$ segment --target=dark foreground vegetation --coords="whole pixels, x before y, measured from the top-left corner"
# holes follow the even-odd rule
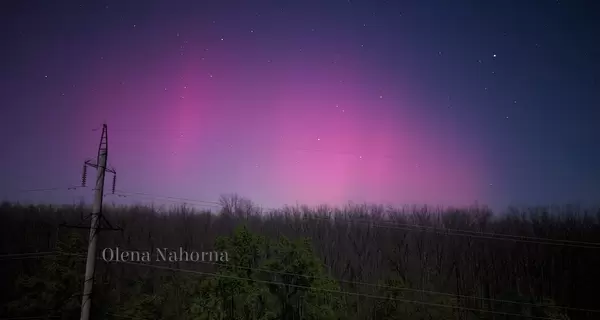
[[[184,206],[165,211],[147,207],[105,207],[105,214],[112,225],[122,227],[123,231],[102,231],[98,249],[119,247],[125,250],[152,250],[164,247],[200,251],[226,251],[229,262],[141,262],[137,264],[97,261],[91,319],[514,319],[600,319],[600,293],[600,244],[600,212],[570,207],[546,209],[513,210],[498,217],[485,208],[441,211],[423,208],[397,210],[373,206],[351,206],[341,209],[299,207],[264,213],[247,201],[233,197],[222,199],[223,207],[219,214],[196,212]],[[79,319],[88,230],[60,227],[60,223],[87,225],[88,207],[24,206],[5,203],[0,206],[0,295],[2,306],[0,318],[25,317]]]

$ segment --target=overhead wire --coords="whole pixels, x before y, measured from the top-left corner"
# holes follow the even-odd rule
[[[379,223],[375,223],[371,220],[330,217],[321,217],[311,214],[303,216],[305,219],[309,217],[313,219],[332,221],[336,222],[341,220],[350,223],[357,223],[368,224],[373,227],[411,231],[431,231],[439,234],[496,240],[507,241],[513,241],[539,244],[550,245],[558,245],[591,249],[600,249],[600,243],[583,241],[526,236],[459,229],[443,228],[413,224],[399,223],[391,221],[383,221],[383,224]],[[202,200],[169,196],[153,194],[141,192],[133,192],[121,190],[115,190],[115,196],[127,197],[130,196],[136,196],[149,197],[157,200],[180,203],[193,204],[205,207],[221,207],[221,203],[214,201]],[[20,190],[20,192],[37,192],[63,190],[74,190],[88,187],[76,186],[64,187]]]
[[[505,241],[511,241],[547,245],[556,245],[581,248],[590,249],[600,249],[600,243],[562,239],[554,239],[550,238],[486,232],[481,231],[435,227],[416,224],[399,223],[392,221],[382,221],[376,224],[373,220],[331,217],[319,217],[318,214],[303,215],[305,219],[313,219],[337,222],[340,221],[351,223],[367,224],[373,227],[409,231],[427,231],[448,236],[459,236],[483,239]],[[157,200],[169,202],[191,204],[203,207],[211,207],[216,208],[221,207],[221,203],[214,201],[202,200],[169,196],[139,192],[133,192],[121,190],[114,190],[118,191],[113,195],[122,197],[135,196],[148,197]],[[69,187],[65,188],[31,189],[26,191],[48,191],[64,189],[74,190],[82,187]]]
[[[0,318],[0,320],[22,320],[39,319],[47,319],[52,318],[52,319],[56,318],[60,318],[60,316],[55,316],[46,315],[42,316],[32,316],[18,317]]]
[[[385,300],[408,303],[417,304],[427,306],[455,309],[460,309],[475,312],[488,313],[532,319],[549,320],[561,320],[557,318],[530,316],[513,313],[494,311],[469,307],[448,305],[437,303],[432,303],[414,300],[404,299],[389,297],[339,290],[334,290],[323,288],[318,288],[307,286],[286,283],[275,281],[264,280],[240,277],[228,275],[176,268],[165,266],[146,264],[127,261],[119,261],[119,263],[142,266],[159,269],[187,273],[208,276],[213,276],[235,280],[248,281],[267,284],[299,288],[316,291],[338,294],[357,296],[361,297]]]
[[[339,279],[332,279],[337,282],[354,285],[358,285],[402,291],[406,291],[418,293],[422,293],[469,299],[516,304],[520,305],[539,306],[539,304],[492,298],[487,298],[451,293],[436,291],[412,288],[393,286],[356,281],[352,281]],[[317,280],[330,280],[330,279],[317,276],[308,275],[271,270],[262,268],[257,268],[234,265],[224,263],[201,261],[195,262],[196,263],[208,264],[232,268],[236,268],[255,271],[291,276],[309,278]],[[563,306],[557,306],[553,305],[552,307],[568,310],[591,312],[600,313],[600,310],[590,309],[575,308]]]
[[[540,307],[541,305],[533,303],[491,298],[487,298],[436,291],[412,288],[393,286],[388,285],[338,279],[329,279],[340,283],[344,283],[357,286],[366,286],[378,288],[392,289],[394,290],[445,296],[485,301]],[[202,261],[196,261],[200,263],[232,268],[236,268],[255,271],[299,277],[309,278],[317,280],[328,280],[328,278],[302,274],[279,271],[261,268],[256,268],[222,263]],[[85,254],[68,253],[57,251],[52,251],[48,252],[36,252],[13,254],[6,254],[0,255],[0,261],[14,259],[43,258],[43,257],[64,255],[77,256],[81,258],[86,258]],[[596,313],[600,313],[600,310],[579,308],[555,305],[551,305],[551,307],[567,310]],[[108,263],[113,262],[101,260]],[[191,272],[197,272],[193,270],[188,270]],[[205,274],[213,275],[210,272]],[[126,261],[118,261],[121,262],[128,262]]]
[[[24,189],[18,190],[16,191],[20,193],[33,192],[42,192],[49,191],[68,190],[75,190],[84,188],[88,188],[87,187],[79,186],[70,186],[68,187],[59,187],[49,188],[29,189]]]
[[[154,194],[139,192],[132,192],[121,190],[116,190],[114,191],[122,195],[131,195],[144,196],[153,198],[158,199],[167,199],[176,201],[181,202],[191,202],[196,203],[216,206],[220,206],[221,204],[220,203],[215,201],[201,200],[186,198],[175,197],[171,196],[167,196]]]
[[[156,197],[152,197],[148,196],[146,198],[142,198],[140,199],[146,200],[150,200],[160,202],[164,202],[176,204],[189,205],[195,207],[199,210],[205,210],[208,208],[220,208],[220,206],[213,204],[200,203],[185,201],[180,201],[172,199],[168,199]],[[106,194],[106,196],[111,196],[128,198],[135,195],[124,194],[116,192],[115,194]]]
[[[411,231],[428,231],[444,235],[452,236],[459,236],[486,239],[505,241],[512,241],[548,245],[557,245],[590,249],[600,249],[600,243],[565,239],[555,239],[543,237],[527,236],[471,230],[435,227],[416,224],[399,223],[392,221],[379,221],[383,223],[375,223],[373,220],[331,217],[319,217],[318,214],[310,214],[302,216],[305,219],[313,219],[337,222],[342,221],[349,223],[356,223],[367,224],[373,227]],[[221,207],[219,202],[167,196],[138,192],[131,192],[118,190],[120,195],[136,195],[150,197],[159,200],[180,202],[187,203],[197,203],[208,206]],[[271,210],[276,211],[279,209],[272,209]]]
[[[430,231],[438,234],[450,236],[460,236],[493,240],[521,242],[548,245],[555,245],[580,248],[593,249],[600,249],[600,243],[581,241],[545,238],[541,237],[524,236],[505,234],[456,229],[439,228],[429,226],[395,223],[391,221],[382,224],[367,220],[359,219],[335,218],[319,217],[315,215],[304,216],[305,219],[315,219],[333,222],[340,221],[348,223],[358,223],[367,224],[372,227],[412,231]]]
[[[0,254],[0,261],[3,260],[9,260],[16,259],[14,260],[22,259],[35,258],[42,257],[50,255],[54,255],[57,253],[54,251],[47,251],[45,252],[30,252],[26,253],[4,254]]]
[[[342,221],[348,223],[353,223],[366,224],[372,227],[410,231],[427,231],[447,236],[458,236],[494,240],[520,242],[547,245],[557,245],[571,247],[590,249],[600,249],[600,243],[573,240],[538,237],[486,232],[480,231],[459,229],[443,228],[413,224],[399,223],[392,221],[382,221],[382,223],[375,223],[371,220],[331,217],[320,217],[316,214],[304,215],[304,219],[313,219],[334,222]],[[191,204],[206,207],[212,207],[216,208],[221,207],[219,202],[167,196],[138,192],[131,192],[120,190],[114,196],[138,196],[149,197],[158,200],[169,202]],[[81,187],[69,187],[67,188],[57,188],[37,189],[23,190],[26,191],[49,191],[65,189],[73,190]]]

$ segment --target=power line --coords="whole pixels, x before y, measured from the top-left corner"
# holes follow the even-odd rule
[[[368,224],[374,227],[411,231],[432,231],[439,234],[496,240],[507,241],[513,241],[549,245],[558,245],[591,249],[600,249],[600,243],[582,241],[555,239],[539,237],[524,236],[477,231],[445,228],[441,229],[434,227],[412,224],[403,224],[390,221],[383,222],[387,225],[375,224],[368,220],[328,218],[311,215],[309,217],[314,219],[332,221],[337,221],[342,220],[349,223],[351,222]],[[114,195],[125,197],[135,195],[149,197],[158,200],[180,203],[196,204],[208,207],[221,207],[220,202],[211,201],[160,195],[140,192],[132,192],[120,190],[114,190],[119,192]],[[23,190],[23,192],[44,191],[49,191],[65,189],[74,190],[82,187],[77,187],[38,189]]]
[[[0,258],[4,258],[4,257],[8,258],[17,257],[27,256],[31,256],[36,255],[34,256],[41,255],[56,254],[56,251],[46,251],[44,252],[30,252],[24,253],[4,254],[0,254]]]
[[[454,306],[436,303],[432,303],[420,301],[404,299],[373,295],[367,294],[321,288],[317,288],[274,281],[245,278],[227,275],[189,270],[164,266],[146,264],[126,261],[120,261],[120,263],[143,266],[159,269],[181,272],[207,276],[214,276],[236,280],[251,281],[261,283],[286,286],[331,293],[358,296],[368,298],[387,300],[408,303],[418,304],[428,306],[455,309],[460,309],[475,312],[490,313],[502,315],[545,320],[561,320],[556,318],[529,316],[519,314],[502,312],[459,306]]]
[[[205,209],[208,208],[220,208],[220,206],[214,204],[210,204],[198,203],[181,201],[170,199],[166,199],[154,197],[149,197],[141,199],[145,200],[162,202],[166,202],[175,204],[190,205],[195,207],[199,210]],[[114,193],[116,194],[107,194],[104,196],[112,196],[128,198],[131,195],[127,195],[119,193]]]
[[[539,306],[539,305],[532,303],[507,300],[472,296],[443,292],[419,289],[402,287],[392,286],[362,282],[337,279],[333,279],[334,281],[347,284],[368,286],[373,287],[391,289],[402,291],[407,291],[419,293],[423,293],[470,299],[507,303],[534,306]],[[283,272],[260,268],[255,268],[214,262],[198,261],[198,263],[210,264],[220,266],[250,270],[285,275],[298,277],[311,278],[317,280],[329,280],[328,278],[294,273]],[[552,306],[554,307],[569,310],[600,313],[600,310],[575,308],[562,306]]]
[[[10,254],[0,255],[0,261],[14,260],[33,259],[45,258],[48,257],[54,256],[57,254],[54,252],[41,252],[39,253],[32,253],[14,254]]]
[[[201,203],[220,206],[221,205],[220,203],[215,201],[199,200],[194,199],[184,198],[169,196],[165,196],[161,195],[153,194],[138,192],[131,192],[120,190],[114,190],[120,194],[125,195],[134,195],[150,197],[158,199],[158,198],[162,198],[174,200],[178,201],[189,202]]]
[[[145,318],[134,317],[132,316],[120,315],[112,313],[106,313],[105,315],[121,318],[132,319],[137,320],[135,319],[144,320],[148,320]]]
[[[20,317],[14,317],[4,318],[0,318],[0,320],[18,320],[37,319],[41,319],[56,318],[60,318],[60,316],[53,316],[46,315],[42,316],[38,316]]]
[[[344,283],[354,285],[359,285],[380,288],[391,289],[401,291],[407,291],[411,292],[462,298],[503,303],[518,304],[516,305],[541,306],[534,303],[523,302],[508,300],[491,298],[487,298],[465,295],[436,291],[420,289],[393,286],[356,281],[352,281],[339,279],[330,279],[316,276],[285,272],[278,271],[261,268],[255,268],[221,263],[202,261],[197,261],[200,263],[226,267],[243,269],[263,272],[275,274],[285,275],[308,278],[319,280],[333,280],[340,283]],[[16,256],[16,259],[41,258],[45,256],[35,255],[37,253],[24,253],[22,254],[14,254],[0,255],[0,261],[5,260],[4,257]],[[564,306],[551,306],[553,307],[567,310],[600,313],[600,310],[592,309],[575,308]],[[65,255],[78,256],[81,258],[85,258],[84,254],[67,253],[58,251],[52,252],[44,252],[44,254],[52,256]],[[30,257],[25,255],[33,255]]]
[[[12,260],[33,259],[38,259],[42,258],[53,257],[63,255],[78,256],[82,258],[86,256],[83,254],[67,253],[56,251],[52,251],[48,252],[40,252],[38,253],[34,252],[15,254],[4,254],[0,255],[0,261]]]
[[[41,192],[50,191],[69,190],[75,190],[85,188],[87,187],[77,186],[71,186],[69,187],[58,187],[50,188],[30,189],[26,189],[18,190],[17,192],[21,193],[32,192]]]
[[[439,228],[420,225],[403,224],[391,222],[383,222],[387,224],[376,224],[369,220],[349,219],[344,219],[320,217],[313,215],[303,217],[307,220],[311,218],[314,219],[334,222],[341,221],[348,223],[360,223],[367,224],[373,227],[411,231],[429,231],[443,235],[454,236],[460,236],[495,240],[523,242],[529,243],[549,245],[556,245],[581,248],[594,249],[600,249],[600,243],[570,240],[566,240],[526,236],[522,236],[506,234],[492,233],[455,229]]]
[[[546,245],[556,245],[570,247],[590,249],[600,249],[600,243],[582,241],[554,239],[548,238],[516,235],[484,232],[468,230],[441,228],[412,224],[397,223],[390,221],[385,221],[384,224],[376,224],[371,221],[362,219],[335,218],[321,217],[312,214],[303,216],[305,220],[312,219],[336,222],[341,221],[348,223],[357,223],[366,224],[378,228],[383,228],[408,231],[428,231],[447,236],[459,236],[484,239],[493,240],[519,242]],[[191,202],[191,204],[197,203],[198,206],[213,207],[220,207],[217,202],[190,199],[155,195],[137,192],[129,192],[129,195],[137,195],[149,197],[158,200],[170,202],[181,203]],[[128,196],[122,192],[114,194],[117,196]]]
[[[514,238],[523,238],[533,240],[545,241],[552,242],[560,242],[578,244],[583,244],[600,246],[600,243],[589,242],[569,240],[553,239],[540,237],[522,236],[507,234],[492,233],[488,232],[476,231],[472,230],[458,229],[444,228],[444,230],[454,232],[461,232],[492,236],[498,236]],[[398,226],[417,227],[427,229],[437,229],[434,227],[420,225],[417,225],[394,223],[394,225]],[[368,220],[361,220],[364,222],[371,222]],[[362,221],[357,219],[353,219],[353,221]]]
[[[593,249],[600,249],[600,243],[561,239],[556,239],[540,237],[524,236],[468,230],[455,229],[449,228],[440,229],[435,227],[413,224],[407,224],[397,223],[390,221],[385,221],[385,225],[375,224],[369,220],[328,218],[324,217],[319,217],[315,215],[303,216],[306,218],[312,218],[320,220],[335,221],[342,220],[349,223],[352,222],[368,224],[374,227],[412,231],[431,231],[448,235],[462,236],[487,239],[533,243],[551,245],[560,245],[574,247]],[[151,197],[158,200],[165,200],[163,198],[178,201],[204,203],[221,207],[221,203],[212,201],[190,199],[168,196],[164,196],[139,192],[130,192],[118,190],[121,194],[127,194]],[[272,209],[276,211],[280,209]]]

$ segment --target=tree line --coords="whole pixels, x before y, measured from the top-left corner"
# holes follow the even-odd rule
[[[348,205],[342,208],[297,206],[265,211],[243,198],[229,196],[222,198],[219,213],[201,212],[184,205],[165,209],[145,206],[106,206],[103,213],[111,223],[123,230],[101,232],[98,247],[153,251],[157,248],[183,248],[187,250],[228,252],[228,261],[140,263],[114,263],[97,260],[91,319],[427,319],[599,319],[596,292],[600,285],[600,211],[571,206],[538,208],[512,208],[500,216],[483,207],[437,209],[425,207],[390,208],[374,205]],[[53,317],[63,319],[79,319],[88,232],[86,221],[90,208],[84,205],[56,207],[5,203],[0,206],[0,278],[2,311],[0,317]],[[81,229],[61,225],[76,225],[83,222]]]

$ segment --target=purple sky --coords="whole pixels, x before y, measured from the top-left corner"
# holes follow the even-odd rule
[[[109,163],[118,170],[118,189],[216,202],[220,194],[235,192],[269,208],[289,204],[342,204],[348,201],[399,204],[470,205],[476,201],[498,207],[509,205],[596,201],[600,190],[600,178],[597,122],[599,118],[599,48],[591,30],[598,27],[598,5],[591,2],[564,3],[553,1],[491,1],[485,5],[469,0],[451,4],[440,1],[330,1],[285,1],[123,1],[75,2],[7,1],[2,4],[2,84],[0,194],[5,200],[70,201],[91,195],[91,190],[36,192],[18,192],[22,189],[65,187],[79,184],[83,160],[96,155],[102,121],[107,121],[109,134]],[[124,201],[143,200],[131,196]]]

